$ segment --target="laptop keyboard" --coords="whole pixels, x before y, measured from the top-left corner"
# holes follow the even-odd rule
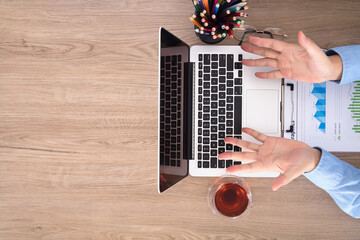
[[[182,108],[181,103],[182,102],[181,95],[181,79],[182,75],[181,62],[181,55],[173,55],[171,56],[161,56],[161,71],[160,94],[160,165],[181,167],[181,162],[180,160],[182,156],[181,151],[181,112]]]
[[[239,147],[224,143],[224,137],[230,137],[241,138],[242,95],[242,55],[226,54],[198,54],[198,79],[199,83],[198,90],[198,121],[197,125],[198,137],[197,141],[198,153],[198,168],[224,168],[232,166],[234,164],[241,164],[241,161],[225,160],[218,160],[217,155],[226,151],[242,151]]]

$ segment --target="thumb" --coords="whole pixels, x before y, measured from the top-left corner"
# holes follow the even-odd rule
[[[272,186],[272,190],[275,191],[279,189],[281,187],[287,184],[302,174],[301,170],[295,169],[290,169],[286,171],[278,176],[274,181]]]
[[[301,46],[306,50],[311,57],[315,57],[320,55],[318,54],[322,55],[324,54],[320,47],[317,46],[311,39],[306,37],[304,33],[301,31],[299,31],[298,34],[298,41]]]

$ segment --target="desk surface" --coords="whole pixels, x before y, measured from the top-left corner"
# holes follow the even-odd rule
[[[158,27],[163,25],[190,44],[201,44],[192,31],[192,25],[187,18],[194,11],[190,1],[164,1],[103,1],[43,1],[0,1],[0,229],[0,239],[137,239],[150,238],[217,239],[221,237],[228,239],[359,239],[360,222],[344,214],[326,193],[302,176],[277,192],[271,192],[272,179],[247,179],[253,191],[255,204],[249,217],[245,220],[233,223],[226,222],[210,213],[206,200],[207,188],[214,179],[189,177],[163,195],[157,194],[157,135]],[[260,28],[270,26],[283,28],[289,36],[287,41],[296,42],[296,31],[302,30],[323,48],[360,43],[360,1],[279,1],[250,0],[248,23]],[[360,154],[335,154],[344,160],[360,168]],[[221,44],[235,44],[229,38]]]

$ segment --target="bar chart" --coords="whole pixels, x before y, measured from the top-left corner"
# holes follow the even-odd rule
[[[360,133],[360,81],[354,81],[355,85],[354,85],[352,94],[351,103],[350,103],[348,108],[352,114],[352,117],[354,121],[354,124],[352,130],[356,133]]]
[[[314,117],[319,123],[318,129],[323,133],[327,132],[326,131],[326,82],[322,82],[324,83],[315,83],[313,84],[313,88],[311,92],[312,96],[313,94],[317,100],[315,104],[316,111]]]

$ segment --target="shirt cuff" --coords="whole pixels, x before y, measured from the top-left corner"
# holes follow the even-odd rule
[[[321,157],[319,162],[315,169],[308,173],[302,174],[317,186],[325,190],[331,189],[337,185],[341,179],[343,175],[343,168],[342,161],[322,148],[316,147],[315,148],[321,151]]]
[[[353,45],[355,46],[350,46],[336,47],[326,51],[326,55],[329,56],[337,54],[339,55],[342,61],[343,69],[341,79],[340,81],[334,81],[341,84],[343,84],[353,82],[359,80],[360,72],[360,66],[359,62],[360,56],[360,45]]]

